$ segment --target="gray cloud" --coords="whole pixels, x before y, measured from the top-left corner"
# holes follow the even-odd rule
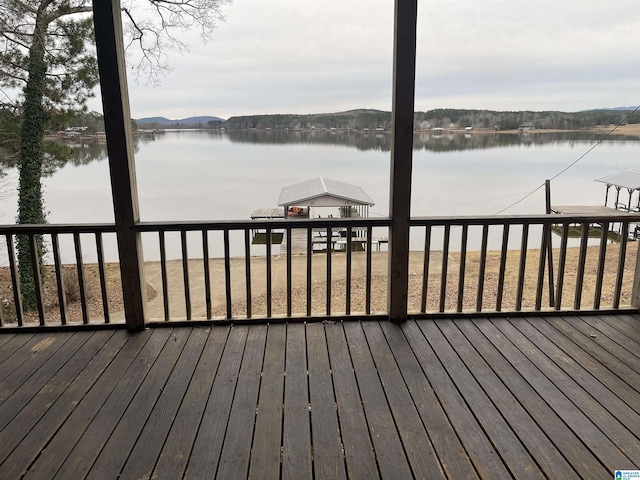
[[[393,2],[386,0],[333,0],[318,2],[295,0],[237,0],[225,9],[226,21],[220,24],[209,44],[202,45],[197,34],[185,37],[191,46],[189,53],[171,55],[172,70],[157,88],[129,83],[133,117],[163,114],[175,118],[201,114],[228,116],[255,113],[307,113],[363,108],[391,109]],[[570,110],[638,104],[640,71],[636,57],[637,33],[640,29],[640,11],[637,1],[602,2],[593,0],[540,0],[535,2],[520,0],[459,0],[455,2],[419,2],[416,86],[416,109],[459,107],[511,110]]]

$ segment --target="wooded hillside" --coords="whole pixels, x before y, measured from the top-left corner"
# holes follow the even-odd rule
[[[444,128],[464,128],[470,126],[478,128],[495,128],[499,130],[517,129],[521,124],[530,123],[539,129],[577,129],[605,125],[616,124],[624,120],[630,112],[626,110],[595,110],[579,112],[563,112],[555,111],[535,112],[531,111],[505,112],[486,110],[454,109],[437,109],[424,112],[415,112],[415,129]],[[299,115],[290,114],[238,116],[229,118],[223,125],[227,129],[239,130],[252,129],[271,129],[275,130],[294,129],[351,129],[355,130],[383,128],[388,130],[391,125],[391,112],[361,109],[335,113]],[[640,115],[633,115],[626,123],[640,123]]]

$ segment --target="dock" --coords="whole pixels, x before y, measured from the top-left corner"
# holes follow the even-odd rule
[[[280,248],[280,254],[285,256],[290,249],[291,254],[304,254],[307,250],[306,229],[292,229],[291,240],[291,246],[288,242],[287,235],[283,235],[283,239]],[[312,238],[312,252],[326,251],[327,245],[327,238],[326,231],[317,231]],[[347,245],[347,238],[341,235],[337,230],[329,241],[330,247],[333,251],[346,251]],[[351,238],[352,250],[357,251],[365,251],[367,240],[366,236],[355,236]],[[388,245],[388,237],[378,236],[371,239],[372,250],[380,251],[382,245]]]

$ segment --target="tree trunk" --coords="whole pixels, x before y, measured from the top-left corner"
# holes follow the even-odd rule
[[[42,145],[46,120],[46,116],[43,104],[46,71],[45,54],[45,46],[47,25],[45,12],[41,8],[36,18],[33,40],[29,53],[29,65],[28,80],[24,93],[24,116],[22,128],[20,163],[18,167],[19,172],[18,224],[45,224],[45,218],[41,183],[43,159]],[[24,309],[31,310],[36,309],[35,283],[28,236],[19,235],[17,241],[19,268]],[[43,249],[42,236],[37,239],[39,261],[42,265]]]

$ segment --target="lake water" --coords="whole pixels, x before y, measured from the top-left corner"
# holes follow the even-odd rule
[[[372,216],[387,216],[389,200],[390,135],[317,132],[235,132],[169,131],[150,139],[139,138],[136,142],[136,163],[141,219],[145,221],[247,219],[255,208],[276,207],[281,187],[321,176],[361,186],[377,204],[369,211]],[[493,215],[521,198],[576,160],[595,144],[599,136],[590,134],[466,135],[436,137],[425,135],[416,135],[413,159],[412,216],[453,215]],[[76,161],[68,163],[45,179],[45,199],[49,223],[113,222],[110,184],[105,147],[78,147]],[[602,204],[606,186],[593,180],[619,170],[639,170],[640,144],[637,138],[613,136],[592,151],[573,167],[552,182],[552,204]],[[13,223],[16,216],[16,197],[17,173],[10,169],[5,179],[9,186],[2,200],[0,213],[3,223]],[[543,188],[509,210],[504,214],[544,213],[544,193]],[[108,245],[108,257],[115,255]]]

